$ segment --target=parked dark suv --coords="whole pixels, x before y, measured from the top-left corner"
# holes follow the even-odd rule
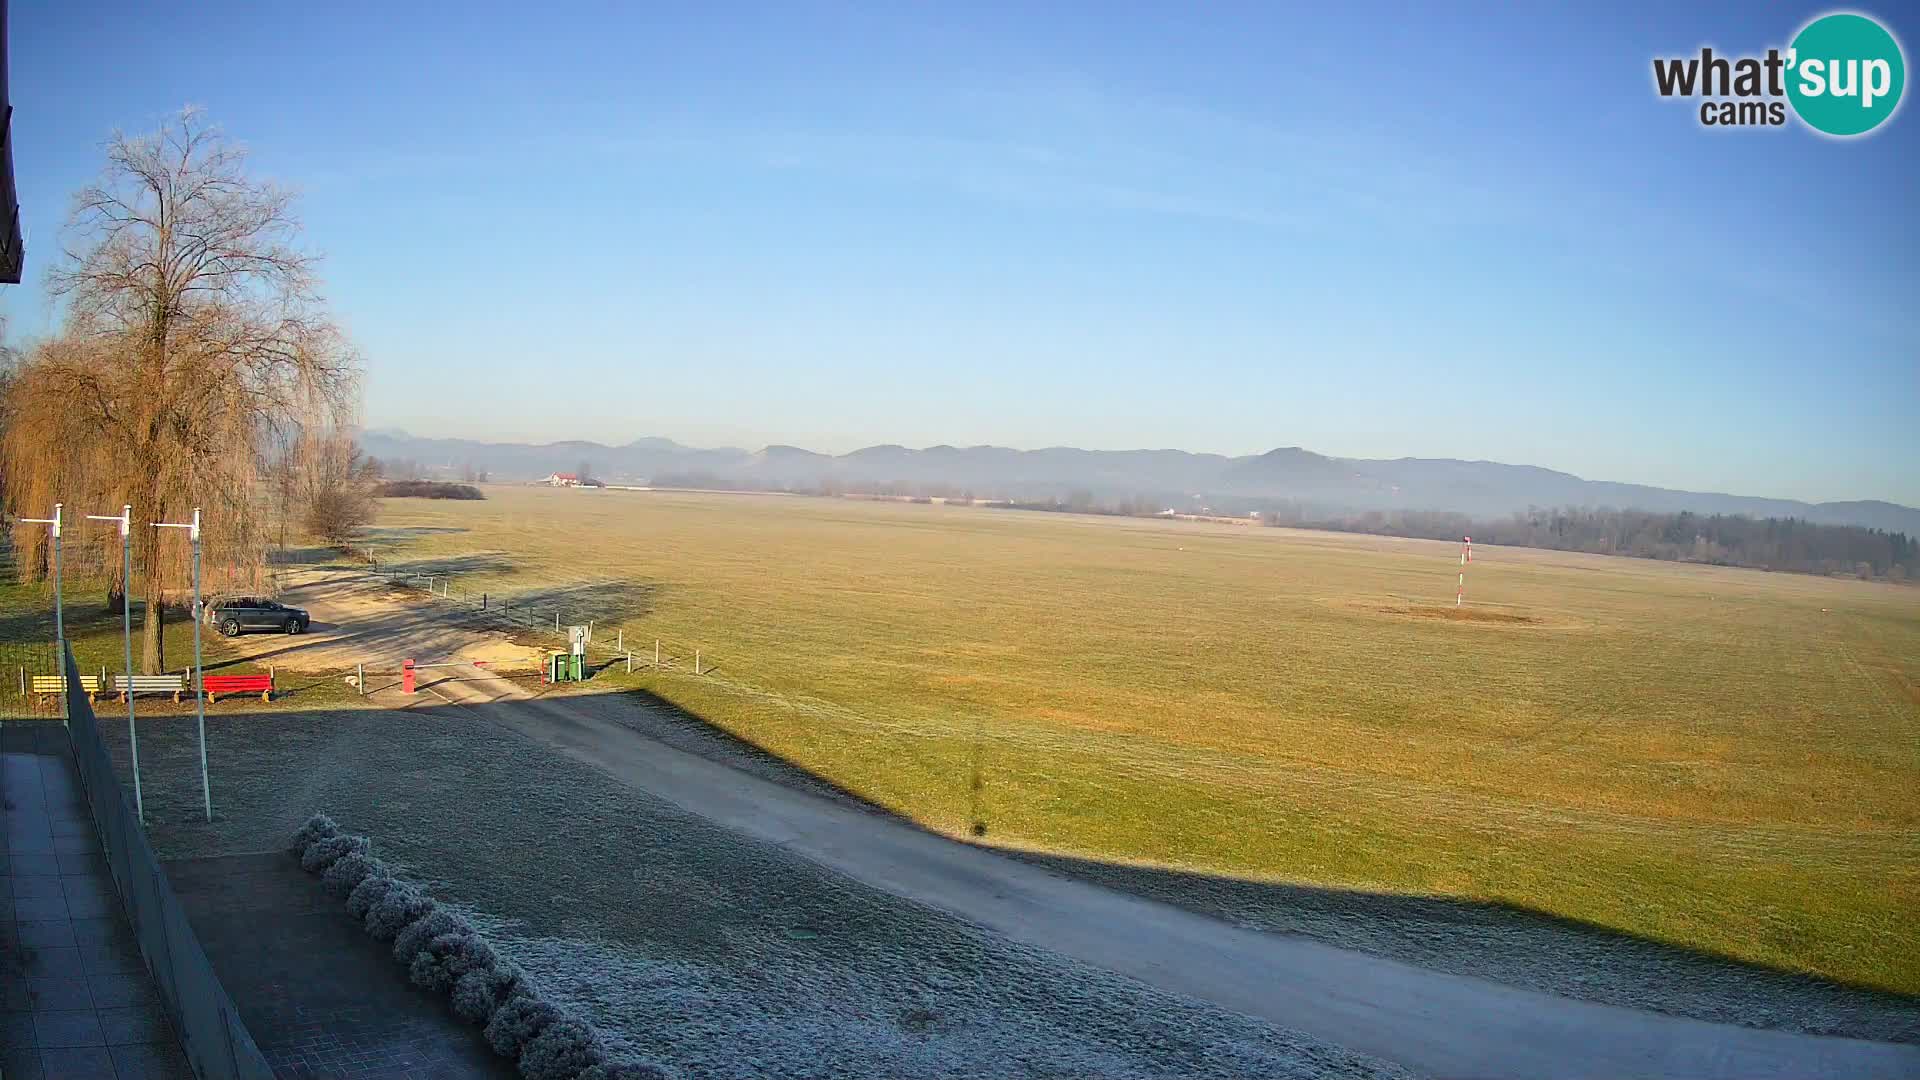
[[[210,609],[209,621],[225,636],[232,637],[248,630],[264,629],[292,634],[302,633],[308,629],[310,618],[308,611],[258,597],[236,597],[215,602]]]

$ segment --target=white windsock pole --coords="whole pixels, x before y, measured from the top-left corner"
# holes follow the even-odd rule
[[[1471,562],[1471,536],[1464,536],[1463,540],[1456,596],[1456,608],[1460,607],[1463,602],[1464,594],[1465,567]]]

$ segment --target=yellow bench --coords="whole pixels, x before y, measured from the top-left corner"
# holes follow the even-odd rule
[[[64,676],[56,675],[33,675],[31,679],[32,692],[41,695],[59,695],[66,693],[66,681]],[[99,693],[101,688],[99,675],[84,675],[79,677],[80,688],[88,694],[90,698]]]

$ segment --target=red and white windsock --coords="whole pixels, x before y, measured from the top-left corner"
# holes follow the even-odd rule
[[[1464,597],[1464,586],[1465,568],[1471,561],[1471,537],[1466,535],[1463,539],[1463,546],[1460,559],[1460,568],[1456,596],[1456,608],[1462,605]]]

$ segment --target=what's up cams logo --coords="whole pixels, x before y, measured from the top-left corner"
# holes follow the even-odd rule
[[[1699,124],[1708,127],[1782,127],[1790,112],[1814,130],[1833,137],[1861,136],[1878,128],[1896,113],[1904,91],[1905,67],[1901,45],[1881,23],[1858,13],[1833,13],[1814,19],[1798,32],[1787,49],[1769,48],[1764,57],[1724,57],[1705,47],[1697,56],[1653,59],[1654,86],[1661,98],[1699,98]]]

